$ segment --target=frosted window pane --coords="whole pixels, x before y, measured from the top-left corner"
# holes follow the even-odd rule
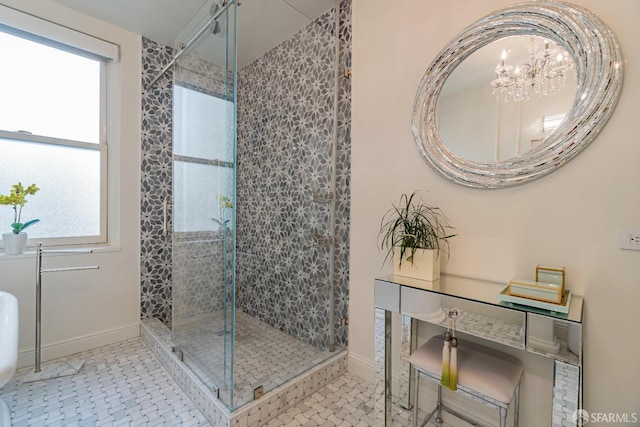
[[[0,91],[2,98],[0,105],[0,129],[14,132],[22,129],[37,135],[95,143],[99,143],[100,117],[100,62],[7,34],[0,32],[0,50],[4,59],[0,72]]]
[[[229,189],[232,177],[232,168],[177,161],[174,161],[174,198],[173,213],[174,231],[179,232],[190,232],[219,230],[219,224],[214,220],[224,220],[230,218],[231,213],[229,209],[221,211],[217,198],[218,194],[225,195],[229,198],[231,193]]]
[[[219,98],[175,85],[174,94],[174,154],[212,160],[221,160],[232,162],[233,158],[233,142],[232,135],[233,103]]]
[[[12,185],[20,181],[25,186],[35,183],[41,190],[34,195],[27,197],[28,202],[23,209],[22,222],[37,218],[41,221],[26,230],[30,238],[96,236],[100,235],[100,151],[94,150],[0,139],[0,158],[3,164],[0,176],[0,194],[8,194]],[[0,206],[0,231],[8,232],[13,221],[13,210],[7,206]]]

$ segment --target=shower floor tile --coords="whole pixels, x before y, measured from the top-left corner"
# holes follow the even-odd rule
[[[234,365],[234,407],[239,407],[253,400],[254,389],[263,385],[265,393],[298,376],[317,365],[329,359],[343,349],[339,348],[334,352],[312,346],[272,326],[237,309],[236,318]],[[190,369],[208,385],[215,384],[220,388],[222,402],[229,402],[229,388],[224,386],[230,382],[230,351],[231,345],[230,334],[224,337],[224,317],[222,311],[194,318],[174,330],[173,342],[177,349],[184,351],[184,359]],[[225,379],[221,373],[226,373]]]
[[[11,381],[0,389],[0,396],[10,408],[13,427],[34,426],[179,426],[209,426],[207,421],[140,339],[136,338],[78,354],[68,359],[85,359],[84,368],[76,375],[28,383],[22,382],[26,375],[32,371],[32,367],[20,369]]]

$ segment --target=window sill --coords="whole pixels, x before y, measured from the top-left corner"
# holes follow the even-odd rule
[[[47,249],[63,251],[69,250],[69,254],[60,253],[52,254],[46,256],[74,255],[93,254],[118,252],[122,249],[118,246],[63,246],[59,247],[48,247]],[[9,255],[4,253],[4,249],[0,248],[0,262],[12,260],[35,258],[36,253],[35,248],[29,246],[23,254]],[[77,250],[78,251],[88,251],[86,252],[72,252]]]

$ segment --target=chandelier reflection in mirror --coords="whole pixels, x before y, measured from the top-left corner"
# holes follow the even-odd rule
[[[543,96],[560,91],[564,88],[568,73],[574,66],[573,62],[569,57],[567,52],[561,49],[554,43],[547,39],[539,37],[530,37],[528,50],[529,56],[529,62],[513,65],[507,63],[508,52],[504,49],[495,71],[497,77],[491,82],[492,92],[498,101],[502,100],[506,102],[511,100],[515,102],[527,101],[533,96]]]

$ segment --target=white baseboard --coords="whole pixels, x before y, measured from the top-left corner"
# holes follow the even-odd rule
[[[41,353],[41,361],[43,362],[67,356],[84,351],[136,337],[140,335],[140,321],[123,327],[108,330],[60,341],[42,346]],[[18,368],[33,365],[35,362],[35,347],[19,350]]]
[[[375,378],[375,374],[374,365],[367,359],[350,351],[349,350],[348,357],[348,372],[359,377],[364,379],[370,382],[374,382]]]

